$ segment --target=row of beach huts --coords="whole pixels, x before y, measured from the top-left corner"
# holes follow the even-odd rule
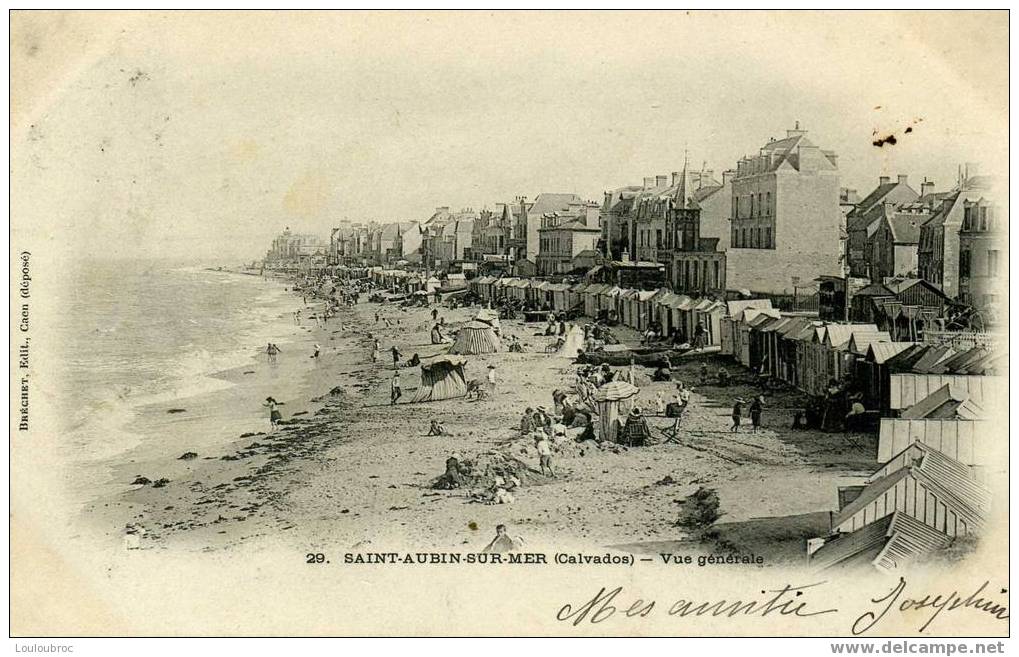
[[[574,312],[591,317],[608,314],[623,324],[642,332],[652,329],[661,335],[670,336],[677,332],[691,340],[698,324],[704,328],[706,345],[721,345],[721,323],[727,312],[725,303],[709,298],[694,298],[665,289],[651,290],[638,290],[598,283],[555,283],[524,278],[507,277],[499,278],[483,276],[469,281],[470,288],[482,299],[496,303],[503,299],[511,299],[559,312]]]
[[[651,327],[668,336],[675,329],[690,337],[698,323],[706,329],[707,344],[720,346],[720,351],[755,372],[781,381],[813,397],[822,398],[836,388],[881,418],[876,459],[880,466],[859,485],[841,486],[835,493],[837,511],[832,511],[829,534],[807,542],[809,564],[819,569],[840,569],[865,565],[890,572],[962,538],[981,533],[992,501],[987,483],[992,477],[995,446],[1005,435],[989,418],[986,407],[1006,389],[1007,353],[989,346],[954,347],[947,344],[897,341],[873,324],[826,323],[809,314],[779,312],[768,299],[713,300],[692,298],[665,290],[632,290],[604,284],[560,284],[528,279],[480,277],[468,283],[473,291],[488,302],[511,298],[560,311],[573,310],[594,318],[606,310],[626,325],[641,331]]]

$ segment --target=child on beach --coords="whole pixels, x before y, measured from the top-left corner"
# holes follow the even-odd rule
[[[539,456],[539,468],[542,474],[548,473],[549,476],[556,477],[552,465],[552,450],[548,435],[544,429],[537,429],[535,432],[535,446]]]
[[[742,412],[742,406],[744,402],[741,398],[737,398],[734,403],[732,410],[732,419],[733,423],[730,429],[731,432],[738,433],[740,425]]]
[[[399,377],[399,370],[396,370],[391,381],[391,405],[395,405],[397,401],[402,395]]]
[[[281,412],[277,408],[284,403],[278,402],[271,396],[266,398],[266,400],[263,406],[268,407],[270,411],[270,431],[274,431],[278,428],[279,423],[282,418]]]
[[[487,381],[490,394],[494,394],[496,387],[496,369],[494,365],[490,364],[488,367]]]
[[[750,414],[752,425],[752,432],[757,433],[761,427],[761,420],[764,402],[763,395],[758,395],[752,402],[750,406]]]

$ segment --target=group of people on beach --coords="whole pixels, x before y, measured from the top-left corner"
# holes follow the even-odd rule
[[[757,433],[761,428],[761,423],[764,404],[764,399],[763,395],[756,395],[749,404],[749,410],[751,421],[751,433]],[[747,402],[741,398],[736,398],[733,405],[732,412],[732,424],[730,428],[730,432],[735,433],[739,432],[743,411],[743,407]]]

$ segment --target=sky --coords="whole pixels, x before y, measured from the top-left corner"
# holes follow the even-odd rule
[[[572,192],[600,202],[604,191],[679,169],[687,153],[693,167],[704,162],[718,174],[798,122],[818,146],[838,153],[842,185],[866,194],[882,175],[908,174],[916,190],[925,176],[941,190],[951,188],[962,161],[1007,176],[1008,106],[1007,13],[909,13],[691,12],[73,13],[16,12],[12,17],[12,216],[16,240],[74,256],[190,258],[227,264],[259,258],[283,226],[325,237],[339,221],[426,220],[437,206],[478,209],[544,192]],[[898,143],[877,148],[872,141],[894,133]]]

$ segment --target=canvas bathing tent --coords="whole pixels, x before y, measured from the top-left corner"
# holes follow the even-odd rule
[[[631,384],[624,381],[613,381],[596,390],[593,395],[599,418],[599,430],[600,440],[616,442],[621,420],[620,417],[625,418],[633,402],[632,398],[639,393],[639,389]]]
[[[481,354],[497,352],[501,350],[501,341],[491,325],[480,321],[469,321],[459,331],[450,350],[450,354]]]
[[[417,402],[436,401],[446,399],[463,397],[466,393],[466,382],[464,366],[468,362],[466,358],[455,356],[440,356],[421,364],[421,383],[410,402]]]

